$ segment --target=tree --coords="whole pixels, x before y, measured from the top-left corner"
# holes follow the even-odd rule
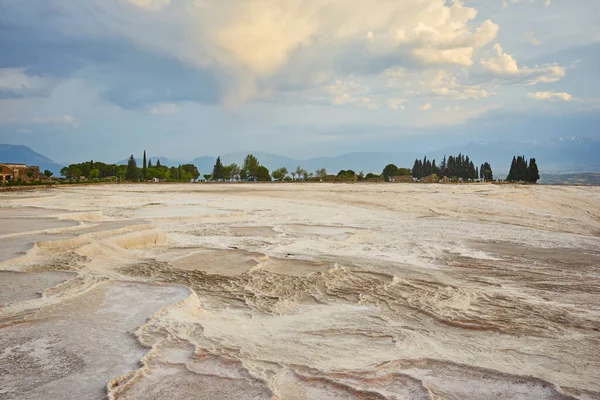
[[[214,166],[212,175],[214,179],[218,181],[226,179],[225,178],[225,173],[223,165],[220,159],[220,157],[218,157]]]
[[[44,170],[44,175],[48,178],[50,178],[53,174],[53,172],[49,170],[45,169],[47,170]]]
[[[257,159],[254,155],[250,154],[248,154],[245,159],[244,162],[242,169],[245,171],[245,174],[247,178],[257,178],[258,170],[258,169],[260,165]]]
[[[530,170],[524,155],[522,156],[514,156],[512,161],[511,166],[509,173],[507,177],[507,181],[525,182],[529,182],[533,180],[530,176],[531,171]],[[535,168],[537,171],[537,164]]]
[[[420,179],[421,178],[424,176],[423,166],[423,162],[421,160],[417,159],[416,159],[412,169],[412,176]]]
[[[439,173],[441,177],[448,176],[446,155],[444,155],[444,157],[440,165],[439,169]]]
[[[486,181],[492,181],[493,179],[493,174],[491,166],[489,162],[485,162],[485,163],[481,165],[481,168],[479,172],[481,178]]]
[[[398,175],[402,176],[406,176],[411,175],[411,170],[408,168],[399,168],[398,171]]]
[[[136,161],[132,153],[129,158],[128,162],[125,175],[126,179],[130,181],[137,180],[139,177],[139,172],[138,170]]]
[[[153,167],[152,164],[152,163],[151,159],[148,159],[148,161],[147,168],[149,169]]]
[[[60,170],[60,172],[65,178],[74,179],[78,179],[81,175],[81,169],[73,165],[69,165],[69,166],[64,168]]]
[[[272,174],[271,174],[274,179],[279,181],[283,181],[288,174],[288,171],[286,167],[282,167],[273,171]]]
[[[257,172],[256,177],[257,181],[271,181],[271,178],[269,170],[264,166],[259,165],[257,169]]]
[[[212,175],[210,174],[204,174],[203,176],[206,181],[210,181],[212,179]]]
[[[146,152],[144,149],[143,158],[142,175],[143,178],[146,179],[147,173],[147,165]]]
[[[397,166],[393,164],[388,164],[383,170],[382,175],[384,176],[385,180],[389,182],[391,179],[391,177],[399,175],[399,170]]]
[[[537,182],[540,178],[539,172],[535,158],[531,158],[529,164],[528,170],[528,174],[529,182],[532,183],[537,183]]]
[[[194,164],[185,164],[179,167],[183,170],[183,172],[187,174],[185,177],[182,174],[182,178],[186,178],[183,180],[188,181],[193,179],[195,181],[199,178],[200,174],[197,168]]]
[[[235,163],[233,163],[228,166],[228,167],[231,176],[230,179],[236,180],[239,178],[240,174],[240,167]]]
[[[295,171],[295,175],[300,179],[301,177],[304,178],[304,176],[306,173],[306,171],[300,166],[298,166]]]
[[[317,169],[315,173],[316,177],[317,177],[320,179],[325,180],[327,177],[327,172],[325,168],[320,168],[322,169]]]
[[[230,166],[223,166],[223,180],[226,181],[230,181],[232,176]]]
[[[160,162],[160,159],[157,159],[156,168],[161,168],[162,166]]]
[[[435,158],[432,162],[431,167],[431,174],[439,175],[440,170],[436,164]]]
[[[353,180],[356,174],[355,173],[353,170],[340,170],[337,175],[338,178],[342,180]]]

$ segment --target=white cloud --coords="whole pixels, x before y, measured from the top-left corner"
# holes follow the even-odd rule
[[[66,115],[58,116],[34,117],[29,120],[30,123],[39,124],[56,124],[63,125],[75,128],[79,125],[77,118],[68,114],[64,114]]]
[[[444,108],[445,113],[446,112],[456,112],[460,110],[460,107],[458,106],[448,106]]]
[[[572,100],[572,95],[568,93],[564,92],[537,92],[533,93],[528,93],[528,97],[532,99],[541,100],[548,100],[552,101],[559,100],[563,101],[568,102]]]
[[[430,103],[426,103],[421,106],[420,105],[420,110],[422,111],[426,111],[431,109],[432,107]]]
[[[149,109],[148,109],[147,113],[153,115],[170,115],[176,113],[177,109],[176,105],[171,103],[168,103],[164,104],[158,105]]]
[[[539,46],[542,44],[540,40],[537,39],[533,33],[534,32],[527,31],[529,32],[525,32],[524,37],[526,41],[534,45]]]
[[[526,85],[533,85],[539,83],[550,83],[558,81],[566,75],[565,68],[555,64],[530,67],[525,66],[519,67],[515,59],[509,54],[504,51],[500,44],[496,44],[492,47],[495,54],[488,54],[488,57],[480,59],[480,66],[494,77],[516,83],[522,83]]]
[[[53,0],[66,12],[72,13],[70,20],[77,20],[78,35],[86,33],[93,37],[110,32],[111,37],[117,36],[154,53],[178,59],[195,67],[212,69],[220,79],[225,102],[236,104],[261,95],[271,83],[270,79],[277,74],[285,75],[285,69],[294,67],[291,62],[309,69],[302,75],[313,76],[336,68],[341,57],[352,57],[354,46],[362,46],[367,54],[394,59],[398,63],[471,66],[476,50],[495,40],[499,26],[489,20],[474,24],[477,13],[476,8],[466,6],[459,0],[450,1],[440,0],[373,0],[369,2],[353,0],[252,0],[180,0],[119,0],[134,6],[126,8],[104,0],[88,0],[84,2],[74,2],[70,0]],[[358,68],[344,73],[360,72]],[[86,21],[92,15],[95,21]],[[367,65],[368,56],[362,63]]]
[[[54,81],[50,79],[42,76],[28,75],[24,68],[0,68],[0,92],[11,92],[18,95],[36,95],[49,89]]]
[[[171,0],[127,0],[127,2],[145,10],[150,11],[158,11],[171,4]]]
[[[462,48],[444,50],[434,49],[416,49],[412,52],[416,57],[418,59],[425,64],[457,64],[463,66],[469,66],[473,64],[473,55],[474,47],[464,47]]]
[[[413,96],[417,95],[432,98],[440,98],[456,100],[483,99],[495,94],[490,89],[478,84],[461,83],[455,73],[440,69],[436,70],[414,71],[407,71],[403,69],[391,68],[382,73],[382,79],[386,80],[388,87],[399,89],[404,91],[405,95],[409,95]]]
[[[404,104],[408,100],[401,98],[391,98],[387,100],[387,104],[390,109],[395,110],[405,110],[405,108]]]
[[[508,7],[509,3],[513,4],[522,2],[524,0],[504,0],[502,4],[503,4],[504,7]],[[548,7],[551,5],[552,0],[545,0],[544,3],[545,6]],[[536,0],[529,0],[531,3],[538,1]]]
[[[375,110],[380,108],[381,104],[373,99],[369,96],[370,88],[361,84],[360,78],[350,77],[345,80],[338,79],[332,84],[325,87],[324,90],[333,105],[351,105],[364,108],[371,110]]]

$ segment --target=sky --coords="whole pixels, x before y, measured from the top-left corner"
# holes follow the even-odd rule
[[[567,134],[600,139],[597,116],[600,109],[600,0],[76,0],[0,0],[0,143],[25,144],[61,163],[95,159],[113,162],[146,149],[151,155],[182,159],[241,151],[261,150],[299,158],[336,155],[357,151],[425,151],[472,141],[552,140]]]

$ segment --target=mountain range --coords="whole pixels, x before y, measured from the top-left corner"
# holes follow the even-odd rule
[[[541,172],[545,174],[554,173],[600,172],[600,141],[592,139],[574,136],[544,141],[528,141],[516,142],[512,141],[489,143],[469,143],[465,145],[446,148],[426,153],[406,152],[355,152],[332,157],[322,157],[306,159],[299,159],[258,151],[252,152],[264,166],[271,170],[284,166],[290,171],[299,166],[309,171],[325,168],[332,174],[344,169],[368,172],[380,173],[386,165],[391,163],[401,167],[411,168],[416,158],[423,158],[426,154],[429,159],[436,159],[439,164],[444,155],[456,155],[460,153],[470,156],[477,166],[485,162],[490,162],[498,178],[507,173],[513,156],[522,154],[528,157],[535,157]],[[39,165],[41,170],[49,169],[56,175],[60,174],[61,165],[23,145],[12,145],[0,144],[0,162],[26,163],[30,165]],[[171,159],[163,156],[155,157],[148,155],[154,165],[159,158],[162,165],[173,166],[190,163],[195,165],[202,174],[210,173],[216,160],[216,156],[201,156],[191,160]],[[222,164],[236,163],[240,166],[248,152],[237,152],[221,155]],[[126,164],[128,159],[123,159],[115,164]],[[137,161],[138,165],[142,164],[141,157]]]
[[[18,145],[0,144],[0,163],[14,163],[31,165],[35,166],[39,166],[41,171],[48,170],[52,171],[56,176],[60,175],[60,171],[63,166],[47,157],[36,152],[24,145]]]

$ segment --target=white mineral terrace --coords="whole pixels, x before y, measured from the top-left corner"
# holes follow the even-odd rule
[[[0,399],[479,399],[600,399],[600,187],[481,185],[354,184],[255,184],[185,185],[107,185],[0,194]]]

